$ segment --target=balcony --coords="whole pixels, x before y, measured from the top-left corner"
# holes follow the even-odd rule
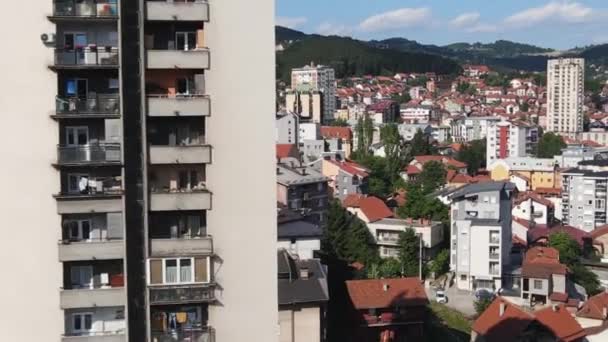
[[[489,255],[489,259],[492,260],[498,260],[500,257],[501,256],[497,253],[490,253]]]
[[[155,211],[169,211],[192,210],[207,210],[211,209],[211,193],[205,190],[181,191],[182,192],[165,191],[157,190],[151,192],[151,206],[150,210]]]
[[[122,306],[126,305],[126,292],[124,287],[110,287],[106,288],[92,288],[76,289],[62,290],[60,296],[60,303],[61,309],[91,308],[94,307],[107,307]]]
[[[210,116],[210,100],[208,96],[202,95],[180,95],[176,96],[158,95],[148,95],[148,115],[154,117],[161,116]]]
[[[127,340],[124,331],[118,331],[116,332],[91,332],[86,335],[63,335],[60,342],[126,342]]]
[[[99,240],[87,241],[80,241],[74,242],[67,240],[59,241],[59,261],[63,262],[83,260],[100,260],[123,259],[125,255],[124,246],[124,241],[120,239],[109,240],[107,239],[97,239]]]
[[[215,332],[213,328],[209,327],[203,327],[205,328],[181,329],[177,330],[170,333],[162,332],[158,332],[152,331],[151,336],[152,337],[151,341],[154,342],[215,342]]]
[[[73,49],[55,49],[55,55],[53,69],[111,69],[118,68],[119,64],[119,56],[117,47],[102,47],[90,46],[88,47]]]
[[[211,147],[208,145],[194,145],[172,146],[166,146],[152,145],[150,148],[150,164],[203,164],[211,162]]]
[[[146,3],[146,16],[147,20],[154,21],[209,21],[209,6],[207,2],[198,0],[196,1],[183,2],[165,1],[154,1],[148,0]]]
[[[213,242],[211,236],[206,236],[199,238],[188,238],[166,239],[151,239],[151,255],[154,257],[177,256],[209,255],[213,254]]]
[[[92,178],[87,181],[85,188],[81,191],[65,190],[54,196],[57,201],[58,214],[72,214],[85,213],[89,214],[96,213],[101,213],[122,212],[122,192],[120,177],[102,178]]]
[[[399,241],[399,237],[398,236],[394,237],[378,236],[377,241],[378,243],[385,244],[397,245]]]
[[[209,57],[209,50],[205,48],[196,48],[198,49],[186,50],[156,50],[148,49],[146,53],[147,55],[147,68],[152,69],[208,69],[210,64]]]
[[[106,118],[119,117],[120,113],[120,98],[118,94],[100,94],[96,95],[90,95],[85,98],[72,97],[66,98],[56,97],[56,113],[52,116],[55,118]]]
[[[58,146],[58,155],[57,164],[63,166],[96,165],[119,165],[121,162],[121,147],[119,143],[96,143],[96,144],[69,146],[62,145]]]
[[[53,21],[93,20],[104,21],[118,20],[118,6],[116,0],[56,0],[53,4],[53,14],[48,18]]]
[[[215,285],[210,283],[211,284],[199,284],[177,285],[149,286],[149,300],[151,305],[183,304],[192,303],[200,303],[205,302],[209,303],[215,301],[215,295],[214,293]]]

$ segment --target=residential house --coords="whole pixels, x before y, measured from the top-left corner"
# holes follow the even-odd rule
[[[450,265],[456,276],[456,284],[459,289],[472,290],[479,288],[497,289],[502,287],[502,281],[503,267],[510,265],[510,255],[512,243],[512,227],[511,223],[512,197],[515,188],[512,183],[504,182],[484,182],[486,183],[471,184],[451,191],[447,196],[451,204],[451,254]]]
[[[375,222],[387,218],[391,218],[395,216],[388,206],[379,198],[373,196],[365,197],[357,195],[350,195],[345,198],[342,205],[350,212],[366,223]]]
[[[519,121],[501,121],[499,122],[490,122],[487,128],[487,142],[486,165],[490,165],[497,160],[501,159],[505,159],[509,157],[524,157],[531,156],[536,150],[539,138],[539,131],[538,127]]]
[[[597,227],[604,225],[608,223],[608,207],[607,203],[608,181],[608,171],[593,171],[591,167],[580,166],[582,168],[575,168],[566,170],[562,172],[562,221],[566,224],[591,232]],[[586,162],[581,162],[580,165]]]
[[[374,123],[379,124],[389,123],[396,122],[399,115],[399,105],[397,102],[390,100],[383,100],[368,106],[367,111]]]
[[[379,248],[381,257],[398,257],[398,245],[400,234],[408,229],[413,229],[422,240],[421,253],[421,257],[426,261],[430,261],[437,253],[444,238],[443,233],[443,226],[441,222],[424,219],[415,220],[411,219],[385,218],[377,221],[368,223],[367,226],[374,239],[376,244]]]
[[[278,164],[276,169],[277,173],[277,201],[288,208],[296,210],[307,210],[314,218],[315,222],[324,223],[325,221],[328,204],[328,190],[327,183],[328,179],[319,172],[309,167],[303,166],[288,166],[284,164]]]
[[[587,339],[588,342],[602,342],[608,340],[608,292],[605,291],[589,298],[582,305],[576,314],[576,318],[578,323],[583,326],[588,334]]]
[[[346,287],[353,309],[352,313],[353,327],[356,327],[354,335],[350,341],[358,342],[377,341],[390,341],[419,340],[423,337],[424,323],[427,318],[427,306],[429,302],[421,282],[418,278],[400,278],[396,279],[378,279],[352,280],[346,281]]]
[[[400,111],[400,118],[403,123],[412,124],[424,124],[428,123],[435,118],[435,109],[431,106],[412,104],[406,104],[401,106]]]
[[[533,306],[540,303],[545,304],[567,303],[569,298],[566,288],[566,279],[568,270],[566,266],[560,263],[558,250],[548,247],[533,247],[526,252],[522,267],[521,276],[521,284],[520,289],[521,293],[521,297],[528,305]]]
[[[467,173],[467,164],[459,161],[453,158],[447,156],[429,155],[422,156],[416,156],[409,164],[401,173],[401,177],[406,181],[414,181],[418,174],[422,172],[426,164],[432,161],[438,162],[443,164],[446,170],[452,170],[459,174],[466,175]]]
[[[350,127],[344,127],[322,126],[320,130],[321,136],[325,142],[329,152],[344,151],[345,158],[349,158],[352,152],[353,146],[353,135]]]
[[[300,259],[305,260],[314,258],[314,252],[321,250],[321,240],[323,235],[323,231],[320,225],[314,222],[315,218],[311,218],[305,213],[286,208],[282,208],[278,210],[277,219],[278,228],[277,233],[277,246],[286,250],[292,255],[296,256]]]
[[[329,294],[325,269],[318,259],[301,260],[291,255],[284,249],[278,249],[277,254],[278,280],[279,342],[296,342],[301,341],[322,342],[326,340],[326,331],[327,327],[325,323],[327,304],[329,300]]]
[[[535,192],[526,192],[520,194],[514,201],[512,213],[513,217],[529,221],[534,221],[535,224],[551,226],[554,221],[554,203]]]
[[[333,197],[342,200],[347,196],[351,194],[367,194],[368,188],[369,170],[366,168],[354,162],[341,160],[323,159],[322,162],[322,174],[329,179],[328,184]]]
[[[557,168],[553,159],[547,159],[528,157],[509,157],[505,159],[499,159],[487,167],[492,179],[496,181],[509,180],[511,175],[516,172],[521,175],[525,176],[529,181],[529,186],[527,190],[535,191],[538,188],[557,188],[561,187],[561,179],[560,170]]]
[[[398,126],[398,130],[400,135],[406,143],[412,140],[418,131],[421,131],[426,138],[430,142],[432,139],[433,129],[431,125],[425,124],[409,124],[403,123]]]

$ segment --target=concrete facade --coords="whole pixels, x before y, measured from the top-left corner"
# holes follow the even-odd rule
[[[585,61],[581,58],[561,58],[548,61],[547,68],[547,131],[568,134],[575,134],[583,131],[584,82],[585,76]]]

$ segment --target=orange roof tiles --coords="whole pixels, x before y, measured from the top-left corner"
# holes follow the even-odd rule
[[[385,218],[389,218],[394,217],[394,214],[382,200],[376,197],[367,197],[359,200],[359,206],[361,211],[367,218],[369,222],[374,222]]]
[[[354,306],[358,310],[362,310],[374,308],[387,308],[399,306],[401,307],[424,306],[428,304],[428,300],[425,291],[418,278],[398,278],[394,279],[378,279],[356,280],[346,281],[346,285],[349,296]]]
[[[324,138],[340,138],[348,140],[352,140],[352,132],[350,128],[348,127],[340,127],[326,126],[322,126],[321,129],[321,136]]]
[[[534,321],[534,316],[524,311],[517,306],[512,304],[501,297],[497,297],[479,317],[472,326],[472,330],[483,336],[486,341],[499,342],[508,342],[515,341],[518,336]],[[501,304],[503,304],[504,312],[500,316]]]
[[[367,196],[360,194],[349,194],[343,199],[342,204],[345,207],[351,207],[356,208],[360,206],[360,201]]]
[[[557,305],[540,310],[535,313],[536,318],[540,323],[546,327],[561,341],[567,342],[574,341],[586,336],[584,329],[580,325],[568,311],[564,305]]]
[[[281,159],[283,158],[292,157],[297,158],[298,156],[298,150],[296,145],[294,144],[277,144],[276,147],[276,157]]]
[[[577,312],[577,316],[593,319],[604,320],[608,318],[604,313],[605,308],[608,314],[608,293],[604,292],[601,293],[589,298],[583,305],[579,311]]]

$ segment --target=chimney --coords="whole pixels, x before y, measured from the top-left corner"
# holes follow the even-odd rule
[[[501,301],[500,303],[499,310],[499,317],[502,317],[504,315],[506,306],[504,302]]]
[[[304,267],[302,267],[299,272],[300,274],[300,279],[307,280],[309,277],[309,269]]]
[[[384,285],[383,283],[383,290],[384,292],[388,292],[389,288],[389,285],[385,283]]]

